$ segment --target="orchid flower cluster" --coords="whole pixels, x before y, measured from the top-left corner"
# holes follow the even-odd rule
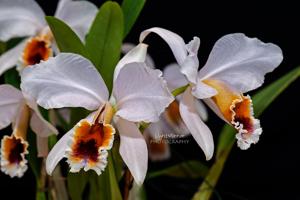
[[[9,136],[4,136],[1,142],[1,170],[12,177],[22,177],[27,168],[28,143],[26,139],[28,124],[37,135],[38,155],[46,158],[46,171],[50,176],[61,160],[65,157],[71,172],[94,170],[100,176],[108,164],[108,158],[116,137],[120,138],[119,152],[137,184],[142,184],[147,172],[149,151],[150,158],[159,160],[170,155],[169,147],[164,145],[162,154],[155,155],[149,140],[154,139],[160,140],[159,135],[168,132],[183,135],[191,134],[209,161],[214,155],[213,133],[205,123],[207,116],[205,105],[224,121],[236,129],[237,145],[243,150],[258,142],[262,129],[259,120],[254,117],[251,97],[247,93],[263,85],[265,74],[274,70],[283,60],[281,49],[272,43],[265,43],[255,38],[250,38],[241,33],[225,35],[216,42],[205,65],[199,69],[198,51],[200,46],[200,40],[197,36],[187,43],[177,34],[165,29],[156,27],[145,30],[140,35],[139,44],[135,46],[124,45],[122,49],[125,54],[116,65],[112,76],[113,86],[111,91],[92,61],[80,54],[61,52],[51,31],[44,18],[45,14],[34,0],[0,0],[0,40],[5,41],[17,37],[26,37],[18,45],[1,55],[0,60],[0,75],[16,65],[21,77],[21,91],[8,84],[0,85],[0,130],[12,123],[13,133]],[[60,0],[54,16],[69,25],[79,38],[83,41],[97,13],[97,7],[86,1]],[[38,105],[47,110],[80,107],[90,111],[89,115],[82,118],[77,124],[61,137],[49,153],[47,136],[59,133],[54,126],[43,118]],[[163,72],[154,67],[154,62],[147,52],[148,44],[144,42],[150,33],[156,33],[168,44],[177,62],[164,67]],[[171,91],[182,90],[175,96]],[[168,143],[157,143],[165,145]]]

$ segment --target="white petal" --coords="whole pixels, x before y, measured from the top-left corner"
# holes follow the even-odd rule
[[[203,101],[197,100],[195,100],[195,107],[200,117],[203,121],[207,121],[208,119],[208,114],[207,110],[205,106],[202,102]]]
[[[147,146],[144,138],[135,124],[120,118],[118,118],[116,123],[118,130],[120,134],[120,153],[125,163],[128,167],[137,184],[141,185],[145,178],[148,166],[148,155]]]
[[[264,75],[269,72],[273,71],[281,62],[283,58],[281,49],[277,46],[271,43],[264,43],[256,38],[249,38],[242,34],[239,33],[235,34],[230,34],[223,37],[216,42],[206,64],[199,72],[199,78],[202,80],[210,78],[224,81],[238,92],[244,93],[261,86],[264,81]]]
[[[18,61],[21,56],[25,46],[26,42],[26,40],[25,40],[21,42],[13,48],[4,53],[0,56],[0,76],[6,71],[11,68],[12,68],[17,65]]]
[[[181,116],[186,125],[190,131],[192,135],[198,144],[204,152],[205,155],[207,160],[209,160],[212,158],[214,149],[214,144],[212,134],[210,130],[200,118],[198,114],[197,110],[195,106],[195,102],[193,101],[197,100],[192,96],[190,87],[184,93],[181,101],[180,102],[180,108],[179,106]]]
[[[16,118],[17,113],[20,106],[24,99],[22,94],[21,91],[20,91],[13,87],[5,84],[6,85],[0,85],[0,130],[4,128],[13,122]]]
[[[37,100],[36,102],[43,107],[47,109],[51,108],[74,107],[83,107],[89,110],[96,110],[102,104],[108,100],[108,91],[102,78],[91,62],[79,55],[68,53],[62,53],[57,56],[39,64],[25,68],[21,74],[22,83],[21,84],[22,91]]]
[[[45,15],[43,11],[35,1],[31,0],[0,0],[0,41],[6,41],[12,38],[17,37],[31,36],[34,35],[44,27],[46,26],[45,18],[44,20]]]
[[[199,99],[204,99],[209,98],[216,95],[218,93],[217,90],[216,90],[212,87],[211,87],[199,80],[198,79],[196,86],[195,84],[192,88],[192,91],[191,91],[194,96]]]
[[[58,133],[58,132],[55,127],[50,124],[49,122],[44,119],[39,111],[36,110],[35,112],[32,112],[30,123],[30,126],[31,128],[38,136],[45,137],[55,134],[56,136]]]
[[[77,1],[65,0],[61,0],[56,11],[55,16],[56,17],[62,20],[68,24],[76,33],[83,41],[98,11],[98,9],[95,5],[90,2],[86,1]]]
[[[146,36],[152,32],[157,34],[168,44],[172,51],[178,64],[180,65],[181,69],[180,69],[183,74],[186,75],[187,79],[192,83],[196,83],[197,71],[198,71],[199,63],[197,55],[200,44],[200,40],[198,37],[194,37],[192,41],[191,41],[186,45],[183,39],[178,35],[177,34],[165,29],[156,27],[154,28],[148,29],[142,32],[140,36],[140,42],[142,42],[146,37]]]
[[[57,129],[53,126],[46,120],[43,117],[39,110],[38,106],[34,100],[27,95],[25,93],[24,95],[27,104],[32,110],[30,122],[30,126],[31,128],[38,136],[43,137],[47,137],[53,134],[56,134],[57,136],[58,132]]]
[[[167,82],[168,87],[170,91],[172,91],[180,87],[184,86],[188,84],[188,82],[186,78],[180,71],[180,67],[178,64],[174,63],[166,66],[163,71],[163,75],[165,79]]]
[[[194,37],[192,41],[189,42],[186,46],[188,53],[188,55],[185,60],[183,64],[181,64],[181,68],[180,70],[187,78],[190,82],[195,83],[196,83],[197,79],[199,63],[198,56],[197,57],[199,47],[200,45],[200,40],[198,37]]]
[[[130,121],[137,122],[141,121],[150,122],[154,122],[159,120],[159,116],[165,109],[174,99],[172,95],[168,89],[165,82],[160,75],[162,75],[161,71],[151,69],[143,63],[131,63],[123,67],[118,76],[114,84],[113,93],[116,99],[117,103],[117,108],[118,110],[116,114],[121,117]]]
[[[126,54],[136,47],[136,45],[131,43],[124,43],[121,48],[122,53],[125,54]],[[146,65],[150,67],[150,68],[154,68],[155,66],[154,60],[152,58],[149,54],[146,54],[146,57],[145,61]]]
[[[38,136],[36,137],[37,147],[38,157],[45,157],[47,156],[49,151],[48,146],[48,138],[46,137],[42,137]]]
[[[51,150],[47,158],[46,163],[46,170],[49,175],[51,175],[56,166],[63,157],[64,159],[65,153],[66,151],[69,146],[68,143],[71,139],[73,133],[76,126],[76,124],[72,129],[67,132],[55,145]],[[96,112],[94,112],[84,119],[83,119],[80,121],[86,120],[91,123]]]
[[[183,39],[178,35],[177,34],[170,31],[162,28],[154,27],[155,28],[151,28],[144,31],[140,34],[140,42],[143,42],[148,35],[153,32],[154,33],[158,34],[169,46],[171,49],[175,57],[175,58],[179,64],[179,65],[183,64],[185,59],[186,59],[187,55],[186,45]]]
[[[144,62],[146,58],[147,51],[148,45],[141,43],[127,53],[118,63],[114,71],[114,80],[115,82],[121,70],[126,64],[134,62]]]

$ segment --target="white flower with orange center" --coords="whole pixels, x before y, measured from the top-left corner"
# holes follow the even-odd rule
[[[154,70],[145,65],[146,45],[140,44],[122,58],[116,67],[114,74],[114,79],[112,95],[109,99],[109,92],[102,78],[90,61],[76,54],[62,53],[57,56],[39,64],[27,68],[21,73],[22,82],[21,87],[23,91],[36,99],[38,104],[47,109],[53,108],[72,107],[82,107],[91,111],[96,110],[85,119],[81,120],[78,124],[61,138],[51,151],[47,159],[46,166],[47,171],[50,175],[55,167],[62,158],[66,157],[71,168],[71,172],[76,172],[83,168],[85,170],[93,169],[96,173],[101,174],[107,163],[108,150],[111,148],[115,130],[111,124],[113,119],[120,135],[120,153],[124,161],[128,167],[137,183],[141,184],[145,177],[147,169],[148,155],[146,143],[136,124],[139,122],[153,122],[158,121],[160,115],[164,110],[174,99],[161,76],[163,74],[158,70]]]
[[[245,96],[244,93],[248,92],[257,88],[263,84],[265,74],[274,70],[281,62],[283,58],[281,49],[276,45],[269,43],[264,43],[255,38],[249,38],[240,33],[227,35],[218,40],[212,50],[205,66],[198,71],[199,63],[197,55],[200,44],[200,40],[196,37],[186,45],[183,39],[177,34],[161,28],[151,28],[141,33],[140,39],[141,43],[149,33],[154,32],[164,39],[170,47],[176,59],[179,66],[174,66],[172,72],[176,76],[181,73],[186,76],[178,77],[178,81],[183,78],[190,84],[183,94],[179,108],[181,116],[186,125],[197,142],[204,152],[208,160],[212,157],[214,148],[213,138],[209,129],[201,120],[196,111],[195,100],[202,99],[218,116],[237,129],[238,133],[236,136],[238,145],[241,149],[245,149],[249,148],[251,144],[257,142],[262,131],[259,120],[254,118],[253,113],[252,102],[249,95]]]
[[[11,136],[4,136],[1,142],[1,171],[13,177],[22,177],[24,173],[27,169],[27,161],[24,155],[28,154],[28,143],[26,140],[28,125],[29,123],[31,128],[37,135],[37,144],[39,156],[46,156],[48,152],[47,146],[43,143],[49,135],[58,133],[56,129],[44,119],[39,111],[36,103],[29,99],[24,98],[22,92],[13,87],[9,85],[0,85],[0,130],[6,127],[12,123],[13,125],[13,132]]]
[[[0,75],[4,73],[7,70],[17,65],[19,70],[22,70],[25,66],[36,64],[43,60],[47,60],[57,49],[53,40],[54,39],[45,19],[45,14],[38,4],[33,0],[0,0],[0,41],[7,41],[12,38],[23,37],[28,37],[17,45],[0,56]],[[70,26],[81,39],[83,39],[89,28],[98,10],[93,4],[87,1],[60,0],[54,17],[56,17],[62,20]]]

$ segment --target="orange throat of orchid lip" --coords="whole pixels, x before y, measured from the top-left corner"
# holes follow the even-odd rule
[[[166,109],[166,112],[167,118],[170,122],[175,124],[178,125],[182,122],[182,121],[179,110],[179,105],[177,101],[178,100],[174,100]]]
[[[28,149],[28,144],[24,139],[20,137],[16,137],[15,135],[10,135],[12,136],[4,136],[4,137],[1,142],[1,169],[4,173],[13,177],[17,176],[18,177],[22,177],[25,172],[27,169],[27,161],[25,157],[26,154],[28,154],[27,147]]]
[[[107,150],[111,149],[114,138],[115,129],[111,125],[101,122],[97,122],[91,125],[88,121],[84,120],[80,122],[75,126],[70,149],[66,152],[68,160],[67,162],[69,163],[71,168],[70,172],[78,172],[82,167],[86,171],[90,169],[95,170],[97,174],[101,174],[105,167],[106,167],[108,154]]]
[[[214,80],[206,80],[205,83],[217,90],[218,94],[211,98],[216,105],[223,116],[224,119],[238,130],[238,134],[235,136],[238,140],[238,146],[242,149],[248,149],[252,143],[257,143],[262,132],[259,120],[254,118],[252,101],[249,95],[245,96],[242,94],[235,92],[225,85],[223,82]]]
[[[154,137],[149,136],[148,140],[148,144],[149,156],[152,161],[156,161],[168,159],[170,156],[170,151],[168,141],[162,137],[157,139],[153,138]]]
[[[50,47],[50,41],[45,37],[41,36],[37,36],[30,39],[28,41],[25,46],[22,57],[23,62],[24,66],[32,65],[37,64],[41,61],[45,61],[49,59],[50,56],[52,56],[52,50]]]
[[[167,125],[171,127],[175,134],[183,135],[187,135],[189,132],[189,131],[185,125],[181,117],[179,109],[179,104],[177,100],[174,100],[166,109],[163,115],[163,119],[167,124]]]

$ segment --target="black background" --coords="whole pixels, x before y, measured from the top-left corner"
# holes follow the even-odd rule
[[[141,15],[133,29],[126,39],[127,42],[137,43],[139,35],[142,30],[155,26],[164,27],[181,35],[187,43],[194,36],[200,37],[201,43],[199,52],[200,66],[204,64],[215,41],[225,34],[239,32],[245,33],[248,37],[256,37],[265,42],[273,42],[282,48],[284,56],[284,61],[273,73],[266,76],[266,84],[270,83],[283,75],[300,64],[300,33],[298,29],[300,25],[299,14],[295,5],[272,2],[263,4],[259,2],[244,2],[236,3],[232,2],[224,4],[214,1],[207,3],[189,0],[182,1],[166,0],[160,1],[148,0]],[[235,147],[226,165],[217,187],[214,199],[300,199],[298,188],[300,161],[298,145],[299,139],[299,125],[300,121],[299,114],[299,79],[287,89],[265,112],[260,119],[264,131],[258,144],[246,151],[242,151]],[[163,177],[145,183],[149,199],[190,199],[202,180],[185,180]],[[17,199],[21,197],[25,199],[34,199],[34,192],[35,188],[33,174],[29,170],[23,179],[12,179],[1,173],[0,182],[1,199]],[[205,160],[203,154],[192,139],[189,145],[175,145],[173,153],[174,157],[170,162],[160,163],[149,163],[153,170],[182,160],[197,159]],[[145,41],[150,44],[149,51],[155,61],[157,67],[162,68],[167,64],[174,61],[172,54],[167,45],[159,38],[153,35]],[[208,124],[212,129],[215,140],[224,122],[211,114]],[[52,15],[56,7],[56,0],[46,1],[38,1],[48,15]],[[93,1],[100,5],[103,1]]]

